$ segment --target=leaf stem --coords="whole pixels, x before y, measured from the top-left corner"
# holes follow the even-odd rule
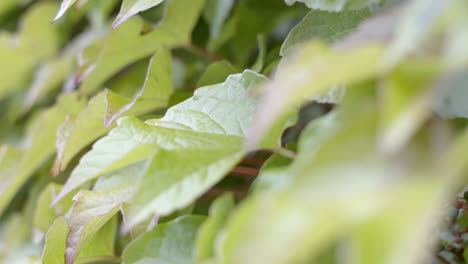
[[[216,54],[214,54],[200,47],[191,44],[184,47],[186,48],[186,49],[196,54],[209,59],[213,61],[220,61],[225,59]]]

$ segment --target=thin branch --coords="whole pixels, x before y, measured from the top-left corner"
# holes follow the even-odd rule
[[[204,49],[197,46],[195,46],[193,44],[185,46],[186,49],[196,54],[211,60],[214,61],[220,61],[225,59],[220,56],[207,51]]]

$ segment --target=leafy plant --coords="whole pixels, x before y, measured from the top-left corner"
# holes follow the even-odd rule
[[[468,167],[467,97],[468,41],[468,2],[461,0],[243,0],[120,0],[47,0],[27,1],[2,0],[0,8],[0,263],[37,264],[120,263],[124,264],[165,263],[241,264],[362,263],[466,263],[468,256],[466,175]]]

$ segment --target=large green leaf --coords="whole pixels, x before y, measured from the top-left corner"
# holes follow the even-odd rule
[[[56,105],[40,113],[36,119],[34,119],[28,130],[24,153],[21,160],[18,164],[19,168],[15,174],[10,174],[6,186],[1,189],[0,196],[0,214],[4,210],[18,190],[39,167],[53,155],[55,151],[54,144],[56,137],[56,132],[61,123],[63,122],[68,114],[75,114],[81,110],[84,106],[84,101],[79,99],[76,93],[62,95]]]
[[[378,3],[382,0],[285,0],[286,3],[290,5],[294,4],[296,2],[302,2],[308,7],[312,9],[316,9],[336,12],[348,9],[358,9],[363,8],[370,4]]]
[[[398,23],[395,28],[395,36],[385,55],[384,66],[388,68],[394,66],[410,55],[420,52],[421,46],[428,41],[440,42],[440,40],[446,38],[438,38],[440,33],[446,31],[447,40],[440,45],[445,46],[447,54],[452,60],[461,61],[461,63],[453,62],[448,62],[449,65],[459,65],[467,62],[467,54],[462,52],[464,50],[456,47],[462,43],[465,43],[463,39],[455,36],[464,32],[458,27],[466,27],[467,23],[466,16],[468,13],[468,5],[465,1],[453,0],[445,1],[427,0],[418,0],[416,1],[411,1],[402,12],[401,18],[399,18]],[[453,52],[458,50],[459,54],[453,54]],[[461,43],[450,42],[456,41]]]
[[[208,22],[210,26],[210,36],[212,39],[217,38],[220,34],[225,21],[227,18],[233,6],[235,1],[231,0],[207,0],[204,12],[204,17]]]
[[[123,252],[123,264],[147,264],[151,263],[156,264],[188,264],[193,263],[193,256],[196,233],[205,218],[202,216],[185,216],[167,223],[160,224],[131,243]]]

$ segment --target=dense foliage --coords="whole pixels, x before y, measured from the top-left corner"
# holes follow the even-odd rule
[[[335,264],[468,263],[468,196],[464,193],[468,164],[468,2],[464,0],[51,0],[0,0],[0,263],[39,264],[119,263],[128,264],[299,264],[304,263]]]

